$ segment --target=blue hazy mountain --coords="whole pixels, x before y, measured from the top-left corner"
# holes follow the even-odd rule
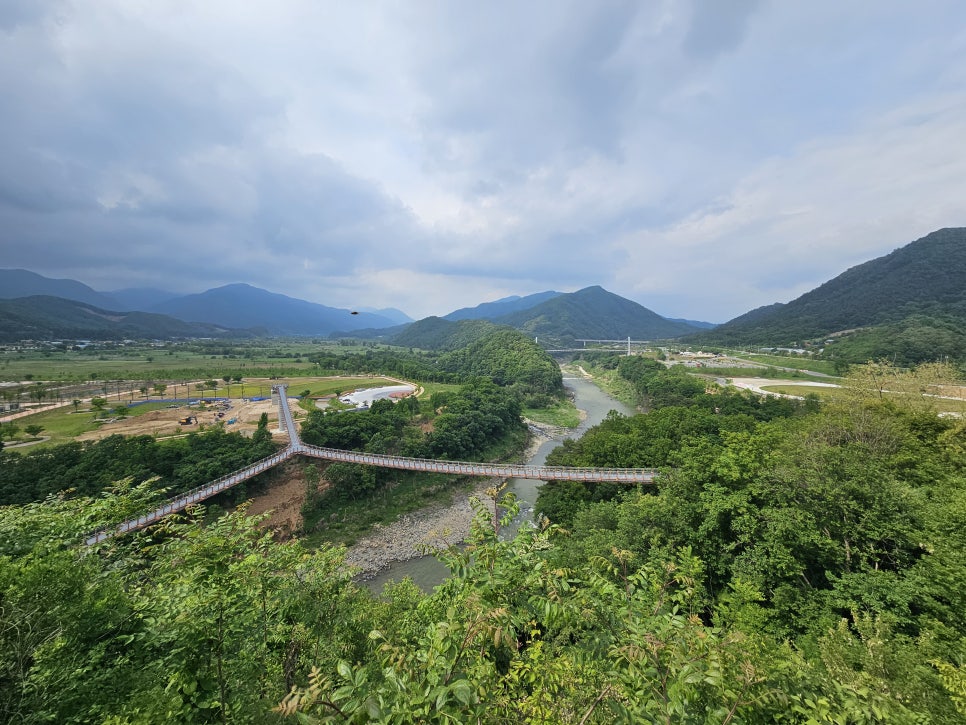
[[[442,319],[453,321],[469,319],[493,319],[531,308],[546,301],[562,294],[555,291],[545,291],[525,296],[511,296],[490,302],[482,303],[474,307],[461,308],[443,316]]]
[[[38,340],[104,340],[231,337],[236,338],[256,336],[251,330],[233,329],[208,323],[188,322],[167,315],[137,311],[123,312],[106,309],[85,302],[50,296],[37,295],[8,299],[0,299],[0,340],[7,342],[27,339]]]
[[[153,307],[181,296],[180,294],[154,288],[127,288],[101,293],[115,302],[113,309],[134,310],[147,310]]]
[[[393,325],[402,325],[414,322],[414,319],[401,310],[392,307],[379,309],[361,306],[356,309],[360,312],[366,312],[389,319]]]
[[[58,279],[48,278],[33,272],[21,269],[0,269],[0,299],[12,299],[38,295],[55,297],[82,302],[110,310],[115,302],[109,296],[99,292],[80,282],[70,279]]]
[[[290,297],[248,285],[239,283],[211,289],[201,293],[184,296],[153,306],[150,311],[169,315],[186,321],[203,322],[236,328],[249,327],[265,328],[272,336],[303,336],[326,335],[334,331],[349,331],[365,328],[384,328],[393,326],[395,322],[385,317],[365,312],[354,313],[350,310],[335,308]]]

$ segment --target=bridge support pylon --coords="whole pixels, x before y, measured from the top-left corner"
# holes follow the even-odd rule
[[[280,386],[272,386],[272,401],[276,408],[277,412],[278,427],[275,432],[278,433],[282,433],[286,432],[283,405],[283,400],[280,390],[284,390],[284,388]]]

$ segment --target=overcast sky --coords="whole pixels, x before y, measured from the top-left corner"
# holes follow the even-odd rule
[[[2,0],[0,9],[0,266],[80,280],[101,291],[150,286],[187,294],[238,281],[336,307],[397,307],[417,318],[511,295],[600,285],[666,316],[721,322],[761,305],[791,300],[856,264],[884,254],[941,227],[966,225],[966,5],[960,0],[830,0],[434,1],[373,2],[177,0]]]

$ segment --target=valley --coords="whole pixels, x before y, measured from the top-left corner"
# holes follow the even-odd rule
[[[668,722],[692,707],[749,722],[798,721],[959,722],[963,655],[966,501],[963,358],[900,364],[900,356],[855,364],[841,353],[865,335],[888,343],[887,327],[857,327],[830,342],[764,335],[758,344],[723,346],[735,328],[669,328],[643,307],[594,288],[497,302],[358,335],[199,337],[18,340],[0,345],[0,667],[0,715],[9,720],[71,721],[72,713],[105,713],[118,724],[161,720],[263,722],[303,715],[325,719],[333,707],[359,721],[392,711],[411,712],[433,691],[432,709],[453,720],[522,721],[532,715],[532,697],[544,698],[545,721],[635,722],[656,711]],[[443,472],[463,460],[481,471],[522,462],[547,466],[541,480],[468,477]],[[144,514],[215,480],[234,484],[179,513],[144,521]],[[270,391],[285,385],[298,436],[283,435]],[[432,473],[384,467],[382,457],[436,461]],[[649,471],[647,483],[592,479],[600,471]],[[909,330],[919,316],[881,323]],[[905,346],[903,355],[924,357],[926,347]],[[314,455],[337,448],[341,461]],[[239,469],[256,474],[234,485]]]

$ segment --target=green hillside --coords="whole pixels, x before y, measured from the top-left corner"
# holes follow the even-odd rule
[[[839,355],[848,357],[889,356],[909,362],[935,359],[943,354],[962,358],[966,351],[966,337],[961,330],[966,322],[966,228],[952,228],[936,231],[889,254],[854,267],[789,303],[756,309],[713,330],[688,338],[693,341],[735,345],[797,346],[812,343],[823,345],[826,339],[834,339]]]
[[[572,293],[560,295],[531,308],[497,318],[495,322],[513,327],[527,334],[549,342],[568,343],[578,339],[620,339],[630,336],[635,339],[660,339],[677,337],[694,331],[695,327],[686,323],[670,321],[637,303],[609,292],[598,286],[593,286]]]
[[[496,329],[496,325],[486,320],[472,319],[453,321],[433,316],[418,321],[409,325],[391,339],[391,344],[403,347],[412,347],[428,350],[453,350],[464,347]]]

